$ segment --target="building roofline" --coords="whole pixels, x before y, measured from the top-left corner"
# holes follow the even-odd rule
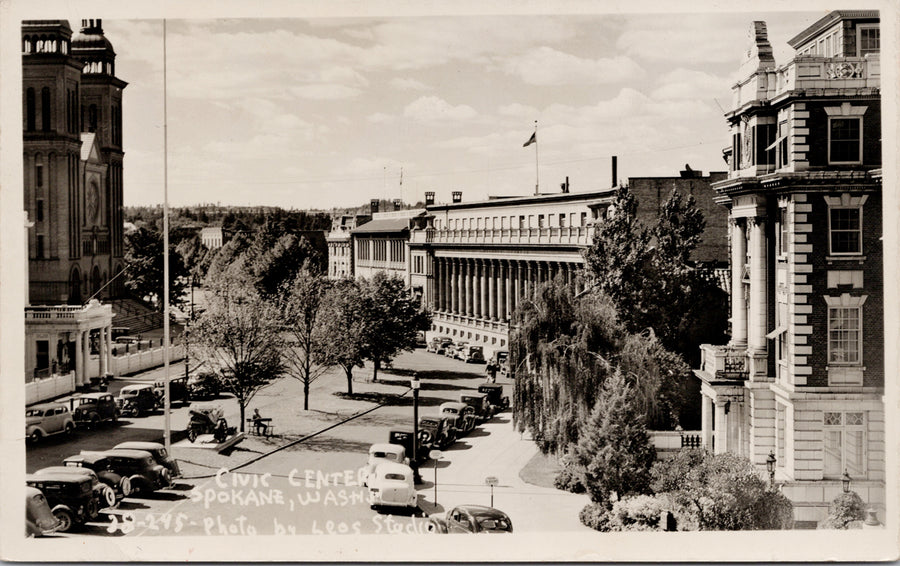
[[[826,28],[841,20],[848,19],[880,19],[880,12],[877,10],[836,10],[829,13],[810,26],[795,36],[787,42],[792,48],[796,48]]]

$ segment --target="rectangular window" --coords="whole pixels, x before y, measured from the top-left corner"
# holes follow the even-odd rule
[[[42,222],[44,219],[44,199],[37,199],[36,204],[36,214],[35,214],[37,222]]]
[[[785,256],[788,252],[788,236],[789,230],[788,223],[788,212],[786,207],[778,209],[778,220],[779,228],[777,240],[777,244],[778,254],[781,256]]]
[[[43,164],[35,164],[35,187],[43,187]]]
[[[523,215],[519,216],[519,229],[525,229],[525,217],[526,216]]]
[[[829,163],[861,163],[862,141],[861,132],[862,126],[860,117],[845,118],[829,118]]]
[[[828,363],[833,364],[859,364],[861,360],[862,333],[861,328],[861,307],[828,307]]]
[[[865,416],[864,412],[848,412],[844,413],[827,411],[823,412],[824,436],[823,475],[826,479],[837,479],[846,471],[853,478],[865,479],[866,475]]]
[[[36,257],[42,260],[45,256],[45,239],[44,235],[36,235]]]
[[[853,208],[829,208],[829,229],[830,253],[848,255],[862,253],[861,213],[861,207]]]
[[[581,213],[580,221],[580,225],[584,228],[587,224],[587,215],[586,211]]]
[[[880,29],[877,27],[867,27],[859,26],[859,56],[864,56],[870,53],[878,53],[880,50]]]
[[[560,213],[562,214],[559,214],[559,227],[562,228],[566,227],[566,216],[564,213]]]

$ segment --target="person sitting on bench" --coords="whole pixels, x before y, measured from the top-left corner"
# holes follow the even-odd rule
[[[267,423],[263,419],[259,412],[259,408],[255,408],[252,416],[252,420],[255,428],[256,435],[266,435],[268,427]]]

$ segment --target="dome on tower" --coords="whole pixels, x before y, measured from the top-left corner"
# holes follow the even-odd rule
[[[82,21],[81,29],[71,40],[73,56],[80,58],[84,64],[83,73],[88,74],[104,74],[112,76],[115,74],[115,52],[111,43],[104,35],[100,19],[87,19]]]

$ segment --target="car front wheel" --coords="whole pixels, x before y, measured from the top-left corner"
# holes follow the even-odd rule
[[[29,438],[32,443],[36,444],[41,441],[42,436],[39,430],[34,430],[29,437]]]
[[[75,523],[75,517],[71,510],[64,507],[57,507],[52,511],[55,517],[60,521],[60,525],[57,530],[59,532],[67,532],[71,530]]]
[[[103,485],[103,500],[107,507],[114,507],[116,504],[116,495],[114,490],[107,485]]]

